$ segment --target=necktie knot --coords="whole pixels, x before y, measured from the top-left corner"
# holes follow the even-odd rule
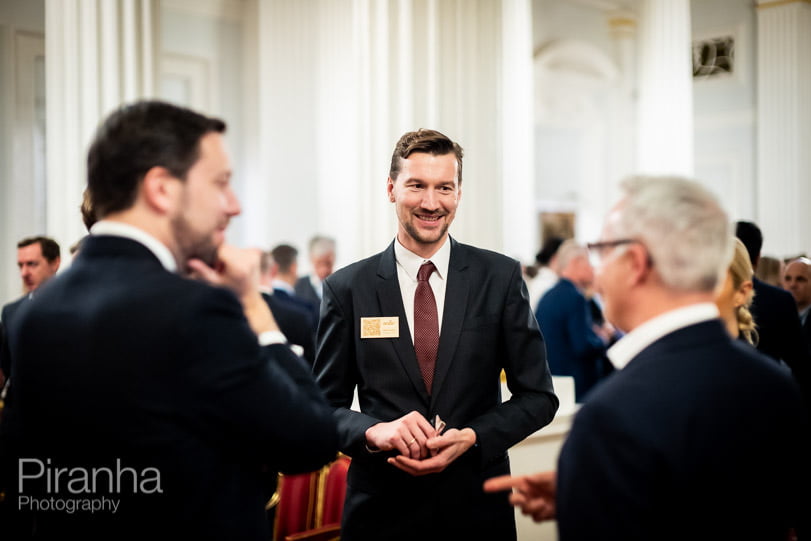
[[[430,261],[422,264],[418,271],[417,277],[418,281],[423,282],[428,280],[431,275],[436,269],[435,265]]]

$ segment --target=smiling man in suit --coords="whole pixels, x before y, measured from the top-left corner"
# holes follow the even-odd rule
[[[289,348],[258,288],[259,251],[239,249],[224,242],[226,227],[242,210],[232,187],[230,161],[223,142],[224,122],[164,102],[144,101],[120,107],[100,126],[88,155],[88,189],[97,221],[70,269],[52,280],[23,310],[9,331],[14,373],[3,421],[4,475],[10,491],[4,505],[33,514],[35,538],[130,539],[246,539],[266,541],[270,534],[264,511],[266,471],[304,472],[314,470],[336,457],[337,435],[332,413],[306,366]],[[85,500],[100,503],[95,512],[64,512]],[[115,501],[115,510],[100,505]],[[51,481],[62,472],[62,483]]]
[[[624,183],[624,196],[613,208],[605,221],[602,240],[588,246],[597,260],[596,286],[603,299],[606,318],[626,334],[607,352],[617,371],[594,391],[578,412],[558,459],[557,477],[551,471],[517,478],[490,479],[484,486],[489,492],[514,488],[511,500],[538,521],[556,516],[560,541],[592,539],[633,540],[735,539],[752,541],[789,539],[789,529],[807,525],[809,502],[808,423],[798,385],[785,369],[727,333],[714,303],[716,287],[731,260],[733,240],[727,215],[712,194],[695,182],[678,178],[638,177]]]
[[[462,148],[439,132],[424,129],[402,135],[393,152],[386,190],[399,222],[396,238],[383,252],[339,270],[325,280],[314,371],[338,418],[341,451],[352,457],[342,527],[342,540],[459,539],[516,539],[514,515],[505,494],[484,494],[480,489],[483,479],[510,471],[506,450],[551,421],[558,406],[546,360],[543,339],[531,309],[519,262],[497,253],[458,243],[448,233],[461,197]],[[499,377],[503,368],[513,397],[501,402]],[[350,410],[356,387],[361,411]]]

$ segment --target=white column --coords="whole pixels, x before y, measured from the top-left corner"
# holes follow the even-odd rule
[[[689,0],[643,0],[641,6],[639,53],[639,84],[637,169],[640,173],[693,175],[693,122],[690,7]]]
[[[614,91],[613,107],[610,112],[608,145],[609,175],[609,187],[601,193],[608,206],[617,199],[619,182],[624,178],[634,173],[636,165],[636,103],[635,99],[636,85],[636,48],[635,44],[637,29],[637,20],[631,13],[617,11],[610,14],[608,22],[614,44],[620,80]]]
[[[534,255],[540,243],[537,219],[535,213],[535,187],[533,154],[534,148],[534,122],[533,105],[534,101],[533,50],[531,5],[529,0],[512,0],[502,3],[502,28],[500,101],[501,133],[501,186],[503,191],[502,206],[502,249],[504,253],[527,263],[534,261]]]
[[[79,211],[82,193],[86,184],[86,161],[87,151],[98,124],[111,110],[122,102],[153,95],[155,36],[157,32],[155,0],[46,0],[46,90],[47,145],[46,164],[47,186],[47,230],[65,249],[86,233]]]
[[[758,75],[757,98],[757,221],[763,232],[764,242],[763,252],[783,257],[811,251],[811,214],[809,210],[811,195],[811,95],[811,4],[797,0],[766,1],[759,0],[757,12],[757,71]]]
[[[466,151],[462,203],[451,233],[461,240],[501,251],[510,238],[510,256],[518,245],[532,253],[538,243],[511,237],[534,232],[534,224],[521,223],[507,232],[505,209],[524,220],[525,212],[518,207],[531,203],[531,80],[527,74],[531,67],[529,0],[494,2],[490,0],[319,0],[305,3],[295,0],[258,1],[260,126],[258,145],[262,153],[258,177],[248,184],[244,215],[253,222],[249,232],[258,239],[288,240],[302,248],[311,234],[318,232],[334,235],[338,242],[338,266],[382,250],[396,233],[396,218],[385,189],[392,149],[402,133],[420,128],[436,128],[462,144]],[[505,175],[519,187],[503,204]],[[526,62],[510,58],[510,67],[501,66],[511,51],[525,56]],[[514,33],[515,41],[506,43],[506,32]]]

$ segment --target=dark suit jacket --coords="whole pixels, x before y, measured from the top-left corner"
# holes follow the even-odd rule
[[[808,420],[803,411],[799,389],[789,373],[744,343],[731,340],[718,319],[685,327],[657,340],[595,389],[578,412],[558,460],[557,519],[561,541],[589,539],[640,540],[730,539],[759,541],[786,539],[785,525],[796,524],[800,514],[807,518],[811,503],[808,499]]]
[[[79,497],[106,497],[121,500],[117,513],[78,513],[40,512],[35,517],[38,532],[43,538],[120,539],[268,539],[269,531],[264,512],[264,470],[299,472],[314,470],[335,457],[337,449],[336,427],[329,408],[303,361],[282,344],[260,347],[236,297],[229,291],[168,273],[149,250],[133,240],[109,236],[89,237],[71,268],[47,283],[20,313],[9,330],[14,374],[3,427],[6,458],[18,456],[49,460],[52,468],[110,468],[114,473],[126,468],[120,488],[101,486]],[[45,497],[54,495],[39,478],[26,481],[22,493]],[[70,487],[62,484],[57,497],[71,498]],[[156,490],[150,467],[159,472],[160,494]],[[133,489],[133,482],[152,477],[151,484]]]
[[[507,449],[551,421],[558,407],[546,361],[543,340],[530,306],[519,263],[502,255],[452,241],[441,332],[432,395],[428,395],[419,370],[402,301],[396,267],[393,243],[383,252],[339,270],[326,279],[317,342],[315,373],[338,418],[341,450],[353,458],[349,473],[342,532],[342,540],[371,539],[490,539],[507,540],[514,537],[514,516],[505,493],[484,496],[481,486],[484,479],[509,472]],[[375,423],[391,421],[415,410],[431,421],[437,413],[452,428],[471,427],[477,434],[477,444],[440,474],[413,477],[386,463],[387,453],[370,453],[365,447],[365,431]],[[399,338],[361,339],[360,317],[399,317]],[[504,368],[513,398],[501,402],[499,375]],[[362,413],[350,410],[356,384]]]
[[[289,302],[286,297],[274,294],[262,293],[263,298],[270,308],[282,332],[287,338],[289,343],[298,345],[303,348],[303,357],[311,366],[314,361],[315,357],[315,332],[312,322],[312,316],[310,312],[296,303]]]
[[[8,328],[13,320],[17,312],[22,305],[30,299],[27,293],[26,295],[17,300],[3,306],[0,318],[4,329]],[[7,341],[5,339],[5,331],[0,336],[0,368],[1,369],[5,380],[10,376],[11,366],[11,357]]]
[[[755,295],[750,310],[754,318],[759,338],[756,349],[773,358],[784,361],[791,369],[802,388],[808,404],[809,413],[811,410],[811,355],[806,344],[794,299],[789,292],[753,278]]]
[[[315,305],[308,301],[298,297],[297,295],[292,295],[284,289],[274,288],[274,294],[280,301],[290,305],[295,305],[300,310],[302,310],[308,313],[311,327],[314,334],[316,332],[319,321],[318,305]]]
[[[606,348],[604,342],[592,329],[591,309],[587,300],[570,280],[561,277],[554,286],[541,297],[535,314],[546,341],[547,356],[551,373],[555,375],[573,376],[575,384],[576,402],[582,402],[589,391],[597,384],[603,374],[602,361]]]
[[[320,307],[321,300],[311,283],[309,274],[299,278],[296,282],[294,288],[296,295],[300,298],[305,300],[315,306]]]

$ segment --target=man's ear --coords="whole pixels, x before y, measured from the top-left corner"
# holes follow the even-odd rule
[[[387,192],[390,202],[394,203],[395,201],[395,197],[393,193],[394,185],[394,181],[389,177],[387,180]]]
[[[149,169],[144,176],[141,188],[141,192],[144,201],[151,209],[162,214],[168,214],[176,205],[180,188],[181,181],[170,173],[169,170],[161,166],[156,166]]]
[[[650,256],[646,247],[640,243],[632,243],[627,247],[625,256],[629,258],[629,275],[634,283],[642,283],[647,282],[651,274],[652,266]]]

